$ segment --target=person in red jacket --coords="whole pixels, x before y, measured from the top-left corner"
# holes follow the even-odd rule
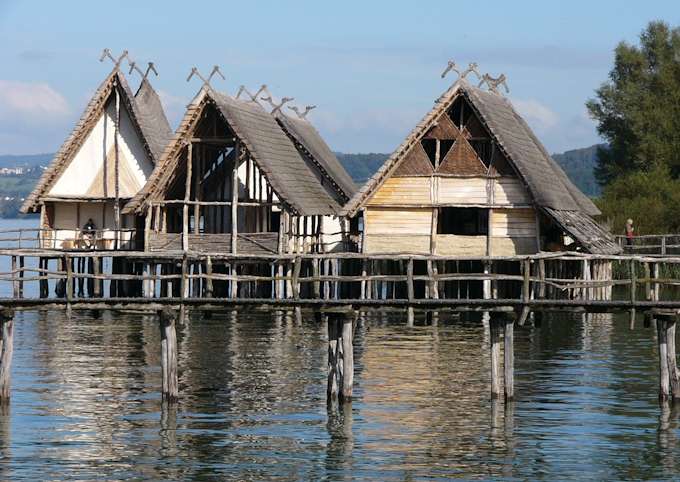
[[[629,218],[626,222],[625,231],[626,240],[626,244],[627,246],[632,248],[633,244],[634,233],[633,220]]]

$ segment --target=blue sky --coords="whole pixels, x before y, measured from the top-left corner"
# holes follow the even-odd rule
[[[622,40],[634,42],[649,20],[659,19],[680,26],[680,6],[677,1],[452,1],[307,1],[135,2],[55,1],[36,2],[0,0],[0,154],[50,152],[56,150],[71,130],[94,89],[112,67],[97,61],[104,46],[116,53],[126,48],[137,62],[154,61],[161,75],[151,81],[161,95],[174,128],[199,83],[184,81],[193,65],[206,72],[219,63],[227,79],[214,81],[214,87],[234,94],[242,83],[253,89],[266,82],[275,96],[293,96],[297,105],[318,104],[310,117],[334,150],[349,152],[391,152],[454,79],[438,77],[450,58],[463,65],[476,60],[482,72],[507,74],[511,99],[552,153],[599,142],[594,123],[588,117],[583,105],[610,71],[615,45]]]

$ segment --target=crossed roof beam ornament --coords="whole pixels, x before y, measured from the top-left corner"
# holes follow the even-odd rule
[[[214,65],[210,73],[207,78],[202,75],[196,67],[192,67],[191,71],[186,81],[188,82],[195,76],[199,78],[203,83],[203,87],[208,89],[214,91],[210,83],[212,79],[216,74],[220,76],[223,80],[226,80],[225,76],[222,74],[218,65]]]
[[[131,61],[128,56],[128,62],[130,67],[129,74],[135,71],[141,76],[143,80],[146,80],[150,72],[153,72],[158,77],[158,73],[155,67],[153,62],[148,62],[147,65],[146,71],[142,71],[142,69],[137,65],[135,61]]]
[[[471,72],[475,74],[479,80],[478,87],[482,87],[485,83],[488,90],[496,94],[501,95],[499,88],[502,85],[506,93],[510,92],[506,82],[507,80],[505,74],[501,74],[497,77],[493,77],[487,73],[481,75],[478,70],[478,64],[474,62],[470,63],[465,71],[461,71],[453,60],[449,60],[446,69],[441,73],[441,78],[445,78],[448,73],[452,71],[458,74],[458,80],[466,78]]]
[[[116,59],[112,54],[110,49],[104,48],[100,57],[99,61],[102,62],[107,58],[108,58],[112,61],[114,65],[114,69],[119,69],[122,62],[125,58],[129,58],[127,50],[123,50],[120,56]]]

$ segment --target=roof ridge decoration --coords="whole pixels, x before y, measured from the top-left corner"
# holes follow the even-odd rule
[[[262,84],[256,93],[252,94],[245,86],[246,85],[241,85],[234,98],[238,100],[244,92],[249,98],[250,96],[250,101],[254,102],[258,104],[260,99],[258,98],[260,94],[265,93],[272,97],[268,90],[267,84]]]
[[[113,57],[110,49],[104,48],[100,57],[99,61],[102,62],[107,58],[108,58],[113,62],[114,66],[114,70],[120,70],[120,65],[125,58],[129,58],[127,50],[123,50],[121,54],[117,59]]]
[[[294,112],[295,112],[299,119],[304,120],[306,120],[306,118],[310,111],[316,108],[318,106],[314,105],[308,105],[304,107],[306,108],[305,109],[302,113],[300,110],[297,106],[288,106],[288,108]]]
[[[279,104],[276,104],[273,99],[273,96],[268,92],[269,95],[266,97],[261,97],[260,99],[268,103],[272,107],[272,111],[269,113],[273,116],[281,112],[281,108],[287,103],[296,99],[289,97],[282,97]]]
[[[478,69],[478,64],[475,62],[471,62],[465,70],[461,72],[456,64],[454,60],[449,60],[445,69],[441,75],[442,79],[446,77],[448,73],[453,71],[458,74],[458,78],[454,84],[463,80],[467,80],[466,77],[473,72],[477,77],[479,81],[477,87],[480,88],[485,84],[486,84],[488,91],[501,95],[498,87],[502,85],[504,88],[507,95],[510,92],[506,82],[508,78],[502,73],[496,77],[492,77],[489,73],[481,74]]]
[[[207,78],[202,75],[199,71],[197,67],[193,66],[189,75],[186,80],[188,82],[195,76],[203,81],[203,87],[211,91],[215,91],[210,83],[213,77],[217,74],[224,80],[226,80],[225,76],[222,73],[218,65],[214,65],[210,73]]]
[[[131,60],[128,55],[128,63],[130,67],[129,74],[132,74],[133,71],[136,71],[142,77],[142,81],[146,80],[150,72],[153,72],[158,77],[158,73],[153,62],[148,62],[146,71],[142,71],[137,65],[136,62]]]

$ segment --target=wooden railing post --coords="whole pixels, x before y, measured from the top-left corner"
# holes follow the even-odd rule
[[[500,398],[501,386],[500,378],[501,374],[500,343],[502,325],[504,321],[499,316],[499,312],[491,312],[489,321],[490,337],[491,374],[491,398],[494,399]]]
[[[317,278],[320,276],[320,272],[319,268],[320,262],[319,258],[315,257],[312,261],[312,275],[315,279],[313,282],[313,295],[315,299],[320,299],[320,282]]]
[[[294,299],[298,300],[300,296],[300,289],[299,278],[301,267],[302,262],[300,256],[296,256],[293,263],[293,268],[291,284],[292,288],[293,296]]]
[[[666,255],[666,250],[667,252],[666,245],[666,235],[662,235],[661,240],[661,255]]]
[[[636,303],[637,280],[635,259],[631,259],[629,262],[630,286],[630,297],[631,307],[629,313],[629,325],[632,329],[635,323],[636,313],[635,303]]]
[[[407,317],[407,322],[408,326],[413,326],[414,322],[414,308],[413,303],[415,298],[414,291],[413,268],[414,261],[412,257],[410,257],[407,262],[407,295],[409,304],[408,308]]]
[[[19,291],[17,271],[17,260],[16,256],[11,256],[11,270],[12,276],[11,274],[13,289],[13,295],[14,299],[19,298]]]
[[[0,332],[2,337],[0,340],[0,404],[5,404],[9,402],[10,398],[11,367],[13,350],[13,336],[14,310],[10,308],[0,308]]]
[[[209,255],[206,259],[206,271],[205,296],[209,298],[213,298],[213,281],[212,276],[213,272],[212,265],[212,260]]]

